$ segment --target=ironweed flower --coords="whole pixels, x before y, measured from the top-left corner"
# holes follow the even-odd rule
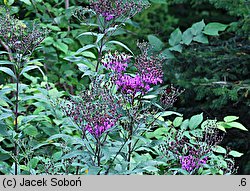
[[[136,59],[135,65],[143,81],[148,84],[155,84],[162,83],[163,81],[163,72],[162,68],[163,60],[159,58],[156,56],[149,56],[148,52],[150,47],[149,44],[144,42],[145,43],[139,43],[137,44],[141,51],[141,53]]]
[[[170,86],[163,90],[161,94],[160,101],[161,102],[163,107],[166,108],[172,107],[173,105],[177,100],[178,96],[184,92],[185,91],[184,89],[182,90],[178,88],[175,87],[171,84]]]
[[[112,95],[108,88],[106,83],[102,88],[98,83],[94,83],[93,87],[89,90],[85,90],[78,98],[71,98],[66,104],[62,104],[62,109],[66,115],[72,119],[81,129],[85,135],[86,130],[96,138],[99,138],[104,132],[111,128],[115,126],[117,122],[120,117],[119,110],[120,106],[120,102]]]
[[[109,53],[105,55],[103,59],[102,58],[102,63],[107,69],[112,70],[118,73],[121,73],[127,70],[128,64],[130,60],[131,56],[129,56],[123,53],[118,53],[117,51],[113,54]]]
[[[48,32],[47,30],[41,28],[38,24],[34,24],[30,27],[24,24],[24,23],[10,15],[8,11],[7,10],[5,14],[0,17],[0,37],[2,40],[8,47],[14,55],[17,62],[21,62],[22,60],[27,58],[27,56],[30,56],[34,50],[45,38]]]
[[[126,74],[118,76],[118,78],[116,82],[116,84],[121,91],[122,93],[126,94],[130,94],[134,95],[138,92],[141,92],[143,94],[149,90],[150,88],[150,86],[149,85],[144,83],[142,79],[139,75],[137,75],[134,77],[133,77],[129,75]]]
[[[90,8],[95,11],[98,15],[102,16],[106,21],[109,21],[117,19],[125,20],[131,18],[138,13],[141,12],[142,9],[148,6],[149,5],[141,2],[137,2],[137,3],[131,0],[125,0],[127,1],[121,0],[113,0],[115,1],[109,0],[91,0],[90,3]]]
[[[196,158],[196,157],[192,155],[187,155],[189,156],[180,156],[180,162],[182,166],[182,169],[187,171],[190,172],[196,169],[198,169],[203,166],[202,165],[206,164],[206,163],[208,159],[208,157],[203,158],[205,159]]]

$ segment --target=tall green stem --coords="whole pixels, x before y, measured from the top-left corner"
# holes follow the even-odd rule
[[[16,76],[16,93],[15,110],[14,108],[15,122],[14,120],[15,125],[14,129],[15,133],[18,133],[18,112],[19,96],[19,71],[17,70],[19,70],[17,67]],[[18,148],[17,139],[15,142],[14,150],[14,154],[16,159],[15,164],[15,175],[19,174],[18,173],[18,163],[17,159],[19,151],[18,152]]]

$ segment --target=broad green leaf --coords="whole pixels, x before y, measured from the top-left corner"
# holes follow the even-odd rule
[[[28,5],[31,5],[31,1],[29,0],[19,0],[21,1]]]
[[[201,33],[202,34],[199,34],[193,38],[193,41],[200,42],[198,43],[208,44],[209,42],[207,36],[205,36],[205,35]]]
[[[237,151],[232,150],[229,152],[229,156],[230,155],[234,157],[240,157],[244,154]]]
[[[77,38],[81,37],[82,36],[96,36],[97,38],[98,34],[99,33],[89,32],[85,32],[81,34],[76,37]]]
[[[96,44],[101,40],[102,40],[105,35],[103,34],[97,34],[97,37]]]
[[[204,20],[201,21],[193,24],[191,28],[191,31],[193,35],[197,35],[201,33],[205,26]]]
[[[166,0],[150,0],[150,2],[160,4],[166,4],[167,3]]]
[[[25,127],[23,131],[24,131],[24,134],[35,137],[37,134],[38,136],[38,131],[36,127],[30,125],[30,126]]]
[[[219,123],[216,127],[221,130],[225,132],[226,132],[225,128],[221,125]]]
[[[175,127],[179,127],[182,123],[183,119],[183,117],[176,117],[173,122],[173,124]]]
[[[187,45],[188,45],[192,42],[193,36],[191,28],[187,29],[184,33],[183,31],[182,39],[182,42]]]
[[[118,41],[108,41],[107,44],[116,44],[124,48],[129,51],[132,55],[134,55],[132,51],[133,50],[131,50],[124,44]]]
[[[146,95],[141,98],[145,99],[152,99],[157,97],[157,95]]]
[[[175,57],[171,51],[167,48],[168,49],[163,50],[159,56],[165,59],[171,59],[175,58]]]
[[[164,45],[162,41],[160,39],[153,35],[148,35],[148,39],[150,44],[153,48],[153,50],[158,51],[162,50],[162,49]]]
[[[96,45],[92,44],[88,44],[90,45],[87,45],[83,47],[78,50],[77,51],[75,54],[76,55],[81,53],[85,51],[86,50],[96,47]]]
[[[177,112],[171,111],[163,111],[165,112],[160,112],[156,114],[155,113],[155,118],[159,116],[166,117],[167,116],[174,115],[181,116],[183,115]]]
[[[177,45],[169,48],[169,50],[178,52],[182,53],[182,45],[180,44]]]
[[[182,33],[178,27],[177,29],[172,32],[170,36],[169,43],[172,47],[173,46],[177,45],[181,42],[182,38]]]
[[[52,157],[54,161],[57,161],[63,158],[62,157],[63,152],[61,151],[57,151],[59,152],[55,152],[52,156]]]
[[[0,121],[7,118],[12,116],[12,113],[2,113],[0,116]]]
[[[143,169],[150,172],[155,172],[159,171],[159,169],[153,166],[146,166],[148,167],[144,167]]]
[[[29,161],[28,166],[32,168],[36,168],[38,163],[40,160],[39,161],[38,157],[35,157],[33,158]]]
[[[228,126],[230,127],[228,128],[236,128],[246,131],[247,131],[249,130],[245,128],[241,123],[237,122],[229,122],[225,124]]]
[[[0,60],[0,65],[13,65],[15,64],[11,62],[6,60]]]
[[[74,151],[73,151],[64,155],[63,157],[62,155],[62,159],[70,159],[78,156],[82,156],[84,152],[85,151],[81,151],[78,150]]]
[[[0,67],[0,71],[1,71],[7,74],[15,79],[17,79],[14,73],[10,68],[4,67]]]
[[[182,131],[183,130],[186,130],[188,128],[189,120],[190,119],[187,119],[183,121],[180,127]]]
[[[215,152],[223,154],[227,154],[225,153],[227,152],[225,148],[222,147],[217,145],[213,150]]]
[[[224,121],[227,122],[231,122],[236,120],[240,118],[236,116],[226,116],[225,118],[224,116]]]
[[[214,22],[212,23],[207,24],[203,32],[204,34],[212,36],[217,36],[220,34],[217,32],[222,31],[223,31],[229,26],[227,25],[215,22]]]
[[[23,69],[20,74],[21,77],[22,74],[34,69],[38,69],[44,77],[45,75],[41,69],[41,68],[35,65],[30,65],[32,66],[27,66],[24,68]]]
[[[53,46],[60,50],[66,54],[68,51],[68,45],[64,43],[61,42],[61,41],[57,41],[53,43]]]
[[[198,127],[201,123],[203,120],[203,113],[200,114],[196,115],[195,115],[191,117],[189,123],[189,127],[190,129],[194,129]]]
[[[4,0],[4,4],[9,6],[13,4],[14,2],[14,0]]]

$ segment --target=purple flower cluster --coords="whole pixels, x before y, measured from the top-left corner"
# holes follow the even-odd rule
[[[162,66],[163,60],[160,59],[156,56],[149,56],[148,54],[150,46],[149,47],[148,43],[138,43],[138,47],[140,48],[141,52],[141,54],[136,58],[136,62],[135,65],[138,70],[138,73],[140,73],[140,75],[145,83],[150,84],[155,84],[162,83],[163,81],[163,73]]]
[[[123,0],[117,0],[113,1],[109,0],[92,0],[90,6],[91,9],[95,11],[98,15],[102,16],[106,21],[109,21],[114,20],[118,18],[127,19],[132,17],[143,9],[146,5],[140,2],[136,3],[134,1],[130,0],[125,1]]]
[[[12,53],[14,53],[16,61],[21,62],[24,57],[31,55],[34,50],[45,38],[48,32],[48,31],[35,24],[34,23],[32,27],[28,27],[23,23],[19,20],[12,16],[10,14],[8,10],[6,10],[6,13],[2,16],[0,16],[0,38],[2,38],[4,44],[10,49]]]
[[[113,54],[110,53],[106,55],[105,56],[102,60],[102,63],[107,69],[112,70],[118,73],[122,73],[122,72],[126,71],[127,66],[128,68],[128,63],[131,57],[125,54],[119,54],[117,51]]]
[[[75,98],[72,98],[65,103],[66,104],[61,104],[62,109],[66,115],[72,119],[79,127],[83,132],[83,137],[87,131],[92,134],[95,138],[99,138],[104,132],[111,128],[115,126],[117,122],[121,115],[119,113],[120,103],[111,93],[106,85],[106,83],[102,88],[97,81],[93,85],[93,86],[90,90],[86,90],[79,96]]]
[[[134,77],[124,73],[126,70],[130,61],[130,56],[124,54],[120,54],[116,52],[113,54],[109,53],[103,58],[102,63],[107,69],[113,70],[116,74],[115,78],[115,82],[119,89],[125,94],[129,94],[134,95],[138,92],[145,94],[150,89],[150,85],[154,84],[155,85],[163,82],[162,60],[161,60],[156,57],[151,56],[151,57],[148,56],[148,52],[149,44],[145,43],[138,44],[138,45],[142,52],[135,60],[135,65],[138,71]]]
[[[192,155],[187,155],[189,156],[180,156],[179,159],[180,157],[180,162],[182,166],[182,169],[187,171],[190,172],[196,169],[198,169],[203,166],[202,165],[206,164],[206,163],[208,159],[208,157],[206,157],[202,159],[197,158]]]
[[[91,124],[86,125],[85,130],[86,130],[90,133],[96,137],[100,137],[103,133],[115,125],[116,121],[117,120],[106,118],[101,118],[99,122],[96,121],[94,125],[89,125]]]
[[[144,83],[143,79],[138,75],[137,75],[134,77],[132,77],[128,75],[124,74],[125,75],[120,75],[118,81],[117,79],[116,84],[121,91],[125,94],[130,94],[134,95],[138,92],[140,92],[144,94],[146,92],[150,89],[150,86],[148,84]]]

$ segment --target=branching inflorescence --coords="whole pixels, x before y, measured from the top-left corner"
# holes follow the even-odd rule
[[[7,10],[5,15],[0,17],[0,36],[3,42],[10,50],[14,57],[16,62],[18,62],[18,63],[23,61],[23,59],[27,59],[33,52],[36,47],[44,40],[48,32],[47,30],[43,29],[37,24],[33,23],[31,27],[26,26],[24,23],[12,16],[10,14]]]
[[[139,92],[143,94],[149,91],[150,85],[154,85],[159,84],[163,82],[163,74],[162,67],[163,61],[156,56],[149,56],[148,53],[149,45],[146,43],[138,43],[138,47],[141,49],[141,53],[135,60],[135,67],[137,68],[137,72],[135,76],[132,76],[125,73],[130,61],[130,56],[123,54],[118,54],[116,51],[113,55],[111,54],[106,55],[102,61],[102,63],[106,68],[115,72],[116,73],[115,78],[115,83],[118,87],[118,88],[122,93],[134,95]]]
[[[142,10],[145,7],[149,5],[141,2],[142,1],[137,2],[130,0],[125,1],[123,0],[118,0],[114,1],[110,0],[91,0],[90,3],[90,8],[95,11],[98,15],[102,16],[106,21],[111,21],[119,19],[123,22],[125,22],[123,21],[132,17]]]
[[[104,132],[111,128],[115,126],[120,116],[119,113],[119,102],[109,91],[107,87],[100,87],[96,82],[90,90],[83,91],[79,98],[72,98],[62,106],[64,113],[69,117],[80,127],[83,132],[83,136],[87,131],[92,134],[95,138],[99,138]]]

